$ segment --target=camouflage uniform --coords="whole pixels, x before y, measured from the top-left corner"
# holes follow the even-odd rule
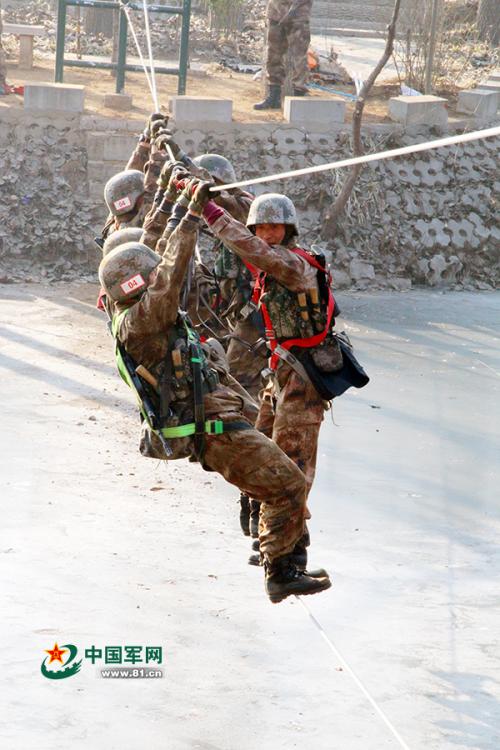
[[[269,562],[290,553],[302,533],[305,510],[305,480],[302,473],[277,445],[254,428],[215,435],[207,435],[204,466],[221,474],[225,479],[261,502],[261,550]],[[188,216],[183,218],[170,237],[155,279],[135,304],[130,306],[116,305],[116,312],[127,311],[117,322],[117,335],[135,362],[144,366],[157,376],[167,355],[170,333],[178,324],[178,305],[187,270],[194,251],[198,224]],[[244,396],[222,383],[204,395],[205,419],[221,419],[225,421],[241,421],[247,413]],[[191,398],[178,398],[174,395],[170,407],[181,422],[192,421]],[[175,457],[185,457],[193,452],[192,437],[171,440]],[[141,451],[155,457],[154,447],[149,434],[149,445],[143,431]],[[158,453],[156,457],[166,457]]]
[[[308,78],[307,53],[310,42],[310,19],[312,4],[312,0],[269,0],[267,8],[267,26],[266,69],[268,85],[277,85],[282,86],[285,80],[286,72],[285,66],[287,49],[289,49],[292,67],[292,80],[294,89],[306,92],[306,85]],[[295,14],[290,18],[285,18],[289,12],[296,9]]]
[[[305,382],[288,364],[280,361],[276,378],[269,384],[261,395],[261,402],[256,427],[272,438],[305,474],[308,493],[314,479],[319,431],[324,415],[324,402],[309,381]],[[271,246],[251,233],[246,227],[235,221],[227,213],[210,220],[211,231],[241,257],[268,274],[268,279],[284,292],[294,294],[312,289],[317,283],[317,271],[304,259],[282,246]]]

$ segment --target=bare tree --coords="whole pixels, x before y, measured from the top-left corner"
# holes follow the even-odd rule
[[[401,0],[395,0],[395,3],[391,20],[388,26],[386,43],[383,55],[363,85],[357,99],[353,115],[353,123],[352,127],[353,137],[353,156],[361,156],[364,152],[361,137],[361,127],[364,108],[367,98],[379,74],[392,56],[396,31],[396,25],[399,13]],[[362,165],[355,165],[343,185],[334,203],[327,212],[322,231],[323,238],[329,238],[346,206],[355,184],[362,169]]]
[[[493,46],[497,46],[500,42],[500,4],[499,0],[480,0],[478,9],[477,24],[480,39],[484,41],[489,41]]]

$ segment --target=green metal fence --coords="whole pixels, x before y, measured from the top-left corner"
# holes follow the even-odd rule
[[[116,92],[121,93],[124,89],[126,71],[143,72],[142,65],[127,64],[126,59],[127,51],[128,21],[121,4],[112,0],[58,0],[58,12],[55,75],[55,81],[61,83],[64,75],[64,67],[70,67],[105,69],[116,70]],[[64,49],[65,43],[67,6],[78,6],[86,8],[97,8],[113,10],[119,10],[118,49],[117,62],[76,60],[65,59]],[[157,5],[148,5],[149,12],[162,13],[182,16],[182,21],[178,67],[155,66],[155,71],[160,74],[178,75],[178,94],[185,94],[187,77],[189,34],[191,10],[191,0],[184,0],[181,7]],[[129,10],[143,11],[143,3],[123,1]]]

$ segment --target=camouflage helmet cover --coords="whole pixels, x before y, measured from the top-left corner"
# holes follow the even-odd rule
[[[212,177],[220,182],[220,183],[225,184],[236,182],[237,178],[233,167],[230,161],[225,157],[215,153],[208,153],[194,157],[193,161],[197,166],[202,168],[209,172]]]
[[[143,230],[138,227],[126,227],[126,228],[115,231],[111,234],[109,236],[106,240],[103,247],[103,257],[120,245],[131,242],[139,242],[142,236]]]
[[[139,198],[144,192],[144,175],[141,171],[132,169],[120,172],[111,177],[106,184],[104,190],[104,197],[109,210],[114,216],[120,216],[128,213],[133,210]]]
[[[99,266],[99,279],[108,297],[116,302],[125,302],[133,299],[147,288],[149,274],[161,263],[161,257],[147,246],[138,242],[129,242],[117,247],[104,257]]]
[[[253,227],[259,224],[282,224],[294,227],[296,233],[298,233],[298,222],[295,208],[291,199],[284,195],[275,193],[267,193],[257,197],[251,204],[247,220],[247,227]]]

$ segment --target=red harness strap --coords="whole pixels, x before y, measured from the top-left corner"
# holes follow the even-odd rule
[[[270,360],[270,368],[276,370],[279,360],[279,356],[274,353],[278,344],[267,306],[260,301],[265,289],[266,272],[262,272],[256,279],[252,299],[255,304],[259,304],[263,316],[265,327],[265,334],[272,353]],[[311,337],[290,339],[280,343],[281,347],[288,350],[295,346],[306,348],[311,348],[320,344],[325,338],[330,328],[335,304],[334,298],[329,284],[328,289],[327,320],[324,330],[317,334]],[[290,250],[301,257],[317,269],[327,273],[322,265],[305,251],[300,248],[290,248]]]

